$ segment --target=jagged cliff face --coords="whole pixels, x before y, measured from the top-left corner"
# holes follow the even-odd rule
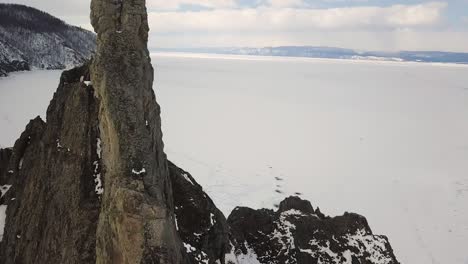
[[[100,199],[95,180],[99,171],[100,155],[97,117],[98,105],[92,89],[79,81],[80,77],[86,75],[86,66],[62,74],[61,82],[47,111],[47,123],[38,118],[31,121],[9,154],[2,155],[3,177],[0,177],[0,186],[12,186],[2,196],[2,204],[8,207],[4,234],[0,249],[0,263],[93,263],[95,258],[96,227],[100,209]]]
[[[12,149],[0,149],[0,225],[6,212],[6,225],[0,231],[0,263],[115,263],[210,263],[223,262],[225,252],[229,251],[228,228],[225,218],[198,183],[186,172],[164,159],[164,166],[170,165],[166,175],[168,188],[163,190],[168,197],[161,215],[157,215],[160,208],[149,203],[156,202],[145,188],[144,178],[140,178],[132,172],[127,179],[111,178],[107,174],[103,135],[100,131],[99,111],[101,103],[93,86],[89,85],[89,74],[88,65],[63,73],[57,90],[47,112],[47,123],[37,117],[30,122]],[[136,240],[150,235],[160,246],[144,252],[146,240]],[[125,188],[120,185],[122,180],[130,186],[125,190],[117,189],[116,194],[110,198],[106,195],[108,189],[115,188],[109,181],[116,181],[117,188]],[[165,221],[166,226],[156,226],[156,230],[151,229],[156,221]],[[169,246],[165,239],[178,242]],[[111,209],[107,209],[105,199],[113,199],[107,203]],[[145,252],[151,252],[150,258]]]
[[[226,252],[230,252],[231,248],[229,240],[229,227],[225,217],[210,198],[203,190],[203,189],[189,173],[179,168],[169,161],[169,168],[171,181],[173,190],[176,226],[178,233],[184,245],[185,250],[188,256],[188,263],[194,264],[199,263],[225,263]]]
[[[91,80],[101,104],[99,110],[99,125],[103,147],[103,168],[105,172],[104,191],[102,198],[102,209],[98,227],[97,256],[97,263],[125,263],[134,262],[157,263],[182,263],[182,245],[177,235],[173,217],[172,193],[166,159],[163,149],[159,106],[156,102],[153,86],[153,72],[147,48],[148,28],[147,14],[144,0],[125,1],[93,0],[91,4],[91,22],[97,33],[97,51],[91,69]]]
[[[398,264],[387,237],[373,234],[365,218],[361,215],[346,213],[342,216],[334,217],[326,217],[319,209],[315,210],[309,202],[296,197],[289,197],[280,204],[278,211],[266,210],[256,210],[241,207],[234,209],[228,219],[228,223],[231,228],[232,240],[239,255],[249,259],[258,261],[250,263],[275,263],[308,264],[312,263],[325,264]]]

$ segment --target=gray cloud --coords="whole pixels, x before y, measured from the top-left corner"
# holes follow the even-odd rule
[[[417,5],[397,5],[386,7],[367,6],[348,8],[332,8],[326,9],[298,8],[302,0],[289,0],[285,1],[273,0],[263,1],[263,6],[256,8],[240,8],[235,6],[236,0],[148,0],[151,31],[150,47],[243,46],[306,45],[320,45],[379,50],[411,49],[416,50],[432,49],[458,51],[468,51],[468,31],[461,29],[455,31],[444,26],[444,12],[447,2],[428,2]],[[89,22],[90,0],[69,0],[65,2],[58,2],[54,0],[0,0],[0,2],[12,2],[32,6],[50,13],[72,24],[78,25],[92,30]],[[203,5],[212,8],[210,10],[195,12],[177,10],[182,3]]]

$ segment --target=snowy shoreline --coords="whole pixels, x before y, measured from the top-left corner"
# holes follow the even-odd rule
[[[324,58],[302,57],[279,56],[257,55],[243,55],[231,54],[209,53],[174,52],[151,52],[150,55],[160,57],[186,58],[203,59],[211,59],[234,60],[266,61],[305,62],[321,62],[336,63],[363,64],[375,63],[376,64],[386,64],[406,66],[435,66],[468,68],[468,64],[449,63],[427,62],[406,61],[396,60],[384,60],[378,59],[374,60],[368,59],[358,59],[336,58]]]

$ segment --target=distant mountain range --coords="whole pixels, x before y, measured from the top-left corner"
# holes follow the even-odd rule
[[[270,56],[300,57],[317,58],[343,59],[360,60],[398,61],[420,62],[443,63],[449,63],[468,64],[468,53],[447,52],[435,51],[410,51],[388,52],[360,51],[349,49],[330,47],[298,46],[282,46],[276,47],[253,48],[249,47],[237,48],[200,48],[178,49],[158,49],[153,51],[186,52],[220,54],[243,55]]]
[[[96,39],[95,34],[89,31],[73,26],[67,24],[61,20],[37,9],[21,5],[11,4],[0,4],[0,76],[6,76],[9,72],[27,70],[36,68],[41,69],[62,69],[75,66],[81,64],[92,55],[96,46]]]

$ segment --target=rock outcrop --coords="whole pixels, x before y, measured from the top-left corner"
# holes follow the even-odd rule
[[[148,33],[149,29],[146,8],[144,0],[123,1],[93,0],[91,4],[91,22],[97,34],[97,52],[91,67],[91,80],[100,104],[98,117],[103,149],[104,191],[102,199],[102,210],[98,228],[97,255],[97,263],[127,263],[131,261],[150,263],[182,263],[184,249],[175,229],[173,200],[166,157],[163,148],[160,113],[153,89],[153,71],[147,47]]]
[[[278,211],[262,209],[256,210],[241,207],[234,209],[228,219],[228,223],[231,228],[232,241],[235,246],[232,255],[236,255],[236,259],[248,259],[249,261],[238,263],[277,263],[306,264],[317,263],[338,264],[342,263],[353,264],[394,264],[398,263],[388,240],[385,236],[374,236],[365,218],[356,214],[346,213],[342,216],[332,218],[324,216],[319,209],[315,210],[309,202],[296,197],[290,197],[281,202]]]
[[[4,204],[8,205],[4,236],[0,249],[0,263],[93,263],[95,258],[96,230],[101,201],[96,180],[99,173],[99,139],[97,117],[98,106],[92,89],[79,81],[86,67],[63,73],[60,85],[47,111],[47,124],[38,117],[31,121],[15,144],[7,168],[9,176],[0,185],[13,185],[6,194],[9,199],[4,199]]]
[[[278,211],[236,208],[227,220],[191,175],[167,160],[163,147],[160,112],[153,89],[153,70],[147,48],[148,24],[144,0],[121,1],[92,0],[92,23],[97,33],[97,54],[91,62],[62,74],[59,86],[48,108],[46,122],[38,117],[30,122],[12,149],[0,150],[0,264],[62,263],[77,264],[105,263],[210,264],[305,263],[398,264],[386,237],[373,235],[364,217],[353,214],[332,218],[326,217],[306,201],[293,197],[281,202]]]
[[[203,263],[214,263],[219,260],[219,263],[225,263],[225,254],[231,250],[231,246],[229,240],[229,228],[225,217],[210,198],[203,190],[203,189],[189,173],[179,168],[169,161],[169,167],[170,175],[173,191],[175,211],[176,226],[179,235],[184,244],[190,264]]]
[[[0,149],[0,184],[2,183],[6,183],[8,180],[8,167],[9,161],[12,155],[12,149],[8,148],[6,149]]]
[[[116,180],[108,177],[105,165],[104,145],[98,119],[100,102],[90,81],[89,65],[63,72],[57,91],[47,111],[47,123],[38,117],[30,122],[13,148],[0,150],[0,206],[7,209],[5,229],[1,225],[0,263],[125,263],[212,263],[223,260],[225,252],[229,251],[228,234],[229,230],[225,218],[208,196],[190,175],[165,159],[161,162],[167,170],[168,189],[163,189],[170,199],[165,210],[169,227],[162,227],[156,231],[147,229],[146,224],[140,229],[134,229],[134,222],[162,220],[156,214],[158,208],[152,208],[143,215],[127,215],[119,211],[106,212],[104,205],[107,181]],[[143,244],[118,242],[113,242],[118,246],[124,248],[110,256],[99,256],[99,242],[109,247],[114,238],[105,228],[99,229],[101,218],[114,220],[116,229],[134,237],[157,236],[157,231],[167,234],[173,228],[170,239],[180,243],[165,251],[154,247],[156,256],[178,254],[179,260],[148,258],[144,256]],[[142,188],[139,192],[132,190],[121,190],[108,204],[130,210],[146,209],[153,200],[146,192],[143,175],[130,172],[126,183]],[[120,254],[135,254],[141,251],[140,260],[115,258]],[[118,221],[127,216],[133,223],[123,225]],[[131,191],[131,195],[124,194]]]

